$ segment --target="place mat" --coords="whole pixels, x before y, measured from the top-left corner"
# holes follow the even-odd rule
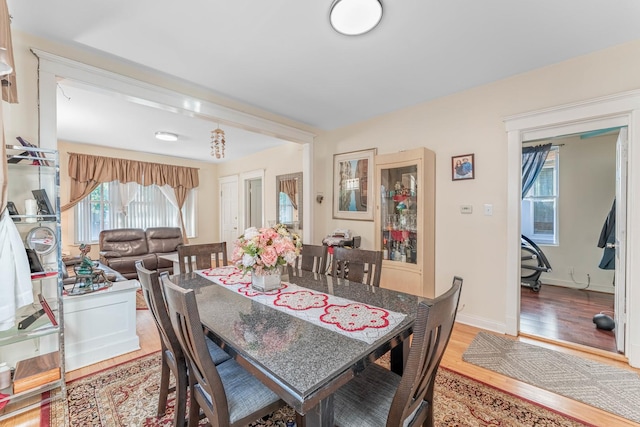
[[[196,271],[200,276],[263,304],[293,316],[349,337],[371,344],[386,334],[403,321],[406,315],[381,308],[312,290],[287,282],[282,282],[282,288],[264,293],[251,288],[251,273],[244,274],[238,269],[234,267],[222,267]]]
[[[577,356],[556,351],[489,333],[479,332],[463,355],[463,360],[535,386],[573,399],[618,415],[640,423],[640,376],[634,372],[590,360]]]

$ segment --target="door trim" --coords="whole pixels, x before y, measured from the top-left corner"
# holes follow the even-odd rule
[[[521,195],[521,154],[522,142],[587,131],[620,126],[627,126],[629,131],[627,188],[628,194],[637,194],[640,190],[640,173],[633,165],[640,165],[640,139],[640,91],[633,91],[537,111],[510,116],[504,119],[507,136],[507,254],[506,284],[505,333],[516,336],[519,330],[520,292],[520,217]],[[627,198],[627,219],[626,260],[625,264],[627,281],[626,321],[627,327],[625,333],[626,348],[625,353],[631,366],[640,367],[640,285],[635,278],[640,276],[640,262],[637,262],[640,249],[640,203],[632,198]]]

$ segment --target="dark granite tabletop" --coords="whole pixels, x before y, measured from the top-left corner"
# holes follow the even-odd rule
[[[210,332],[212,338],[229,352],[243,365],[273,389],[289,404],[302,414],[308,411],[367,366],[410,335],[418,302],[423,298],[386,289],[368,286],[306,271],[295,271],[292,275],[283,277],[283,280],[314,290],[393,311],[407,315],[399,325],[372,344],[348,337],[270,307],[217,284],[194,273],[173,276],[172,281],[180,286],[195,291],[202,323]]]

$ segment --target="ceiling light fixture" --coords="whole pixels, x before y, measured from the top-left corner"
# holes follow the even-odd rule
[[[160,140],[165,141],[177,141],[178,139],[178,135],[174,133],[163,131],[158,131],[155,133],[155,137]]]
[[[224,158],[225,146],[225,132],[221,129],[219,127],[212,131],[211,132],[211,156],[215,156],[217,159]]]
[[[334,0],[330,10],[330,21],[333,28],[338,32],[345,35],[360,35],[366,33],[376,27],[381,20],[383,11],[381,0]]]

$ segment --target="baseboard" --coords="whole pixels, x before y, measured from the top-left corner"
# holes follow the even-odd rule
[[[579,284],[569,280],[564,280],[555,278],[545,277],[543,281],[543,285],[547,285],[560,286],[572,289],[585,289],[586,284],[580,283]],[[588,290],[597,292],[610,293],[614,293],[614,287],[610,284],[592,283],[588,286]]]
[[[589,287],[585,289],[586,285],[582,284],[576,284],[570,281],[554,279],[545,278],[543,285],[558,286],[564,287],[572,289],[579,289],[612,294],[614,293],[614,289],[611,285],[593,284],[593,283],[589,285]]]
[[[466,314],[459,312],[456,316],[456,322],[498,333],[502,334],[506,333],[506,325],[502,323],[491,321],[485,318],[480,317]]]

